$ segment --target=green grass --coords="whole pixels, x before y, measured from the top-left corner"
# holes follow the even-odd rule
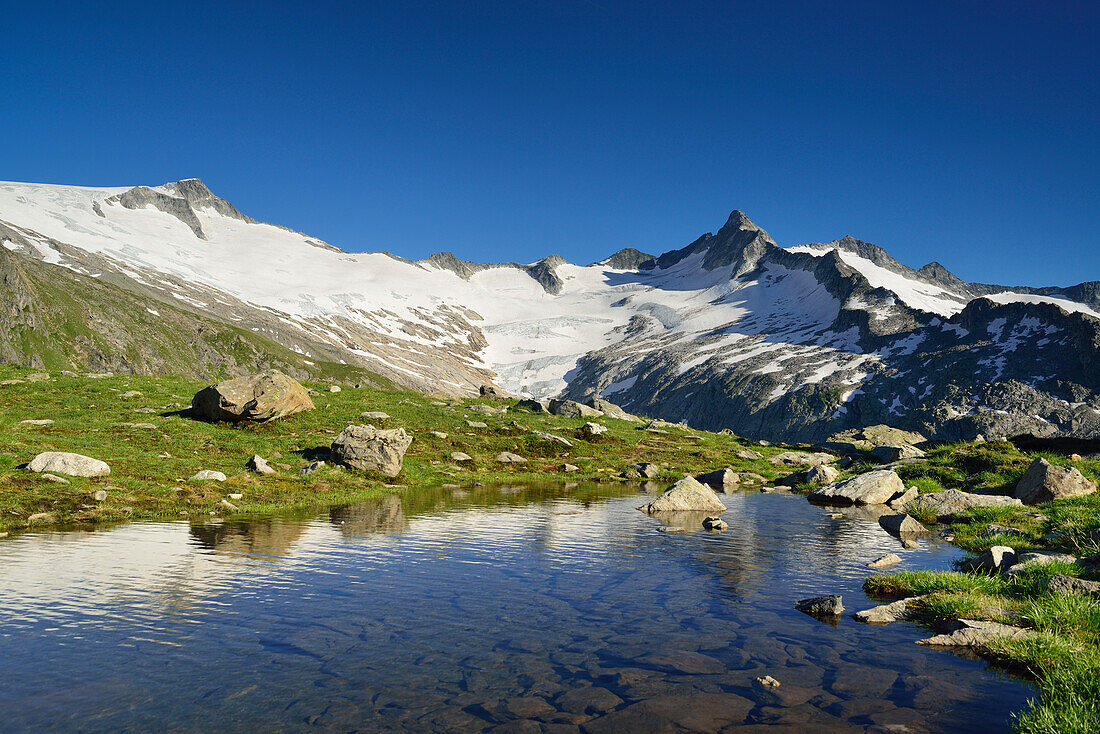
[[[641,430],[644,424],[600,418],[609,431],[590,442],[578,431],[586,419],[567,419],[510,407],[504,415],[485,415],[469,411],[472,405],[513,406],[515,401],[439,398],[412,392],[366,388],[329,393],[327,384],[313,383],[315,409],[268,424],[238,426],[198,422],[179,412],[208,381],[171,377],[67,377],[55,372],[51,381],[0,385],[0,531],[36,526],[99,523],[131,519],[210,515],[267,515],[321,507],[396,491],[408,494],[445,483],[468,485],[509,481],[568,480],[612,481],[633,463],[647,461],[662,466],[657,481],[670,482],[683,476],[728,466],[774,479],[790,472],[765,460],[788,447],[751,447],[766,457],[746,462],[734,453],[751,445],[735,437],[671,428],[662,434]],[[297,472],[314,458],[323,456],[334,437],[348,425],[367,422],[383,427],[402,426],[414,436],[400,475],[392,480],[330,465],[303,479]],[[112,468],[111,476],[99,479],[72,478],[69,485],[53,484],[20,467],[43,451],[70,451],[105,460]],[[244,465],[254,453],[287,467],[271,478],[247,472]],[[221,471],[229,477],[226,482],[187,483],[187,479],[203,468]],[[531,435],[534,429],[570,439],[572,448],[546,442]],[[3,364],[0,380],[24,377],[33,370]],[[500,464],[493,459],[504,450],[528,458],[525,464]],[[228,512],[216,504],[231,493],[244,495],[231,501],[240,512]],[[368,410],[389,413],[389,421],[368,421],[359,415]],[[458,450],[473,456],[473,463],[456,464],[448,455]],[[19,425],[20,420],[46,418],[55,424],[37,427]],[[98,504],[91,497],[97,489],[107,489],[107,501]],[[565,462],[580,467],[576,473],[562,473]],[[487,423],[487,428],[469,428],[467,419]],[[151,423],[153,429],[128,427],[124,423]],[[119,395],[134,389],[142,395],[125,400]],[[447,438],[432,436],[431,431],[445,431]]]
[[[954,572],[909,571],[867,578],[864,587],[868,594],[881,597],[928,596],[912,605],[919,618],[934,627],[958,618],[985,619],[1030,628],[1034,634],[1018,640],[994,640],[982,652],[993,661],[1036,678],[1040,693],[1028,710],[1015,715],[1015,729],[1024,734],[1091,734],[1100,730],[1100,600],[1089,597],[1067,597],[1045,591],[1048,579],[1055,574],[1097,578],[1076,564],[1059,561],[1028,569],[1012,577]],[[996,544],[1020,549],[1050,549],[1080,556],[1100,553],[1100,493],[1028,507],[974,508],[952,526],[956,545],[977,554]],[[1058,465],[1073,465],[1093,479],[1100,478],[1100,461],[1071,462],[1063,455],[1022,453],[1006,441],[978,445],[956,444],[930,447],[928,461],[904,466],[899,471],[908,483],[925,492],[952,488],[1011,494],[1023,471],[1039,455]],[[1012,528],[1022,533],[986,534],[991,524]]]

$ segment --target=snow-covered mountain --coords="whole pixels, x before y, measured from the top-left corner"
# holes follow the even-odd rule
[[[638,412],[756,437],[816,440],[849,427],[883,422],[948,438],[1018,432],[1100,434],[1100,283],[1087,283],[1067,289],[1006,288],[963,282],[935,262],[916,271],[899,263],[878,247],[848,237],[833,242],[784,248],[737,210],[719,231],[656,258],[629,248],[592,265],[578,266],[553,255],[532,264],[473,264],[444,252],[417,263],[386,253],[350,254],[310,236],[249,218],[196,179],[161,186],[105,189],[0,182],[0,238],[7,256],[57,266],[136,295],[154,322],[164,307],[218,321],[291,350],[306,368],[319,362],[358,365],[406,387],[460,395],[490,380],[516,393],[584,398],[600,394]],[[113,354],[106,365],[120,370],[157,368]],[[31,363],[43,356],[9,344],[5,357]],[[70,359],[87,360],[88,350],[69,349]],[[6,308],[18,320],[24,306]]]

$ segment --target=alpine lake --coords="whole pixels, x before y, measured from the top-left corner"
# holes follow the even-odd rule
[[[856,622],[849,613],[878,604],[860,589],[869,561],[892,551],[903,557],[896,569],[948,569],[960,551],[934,537],[906,550],[863,509],[820,508],[793,494],[745,492],[722,495],[728,530],[705,532],[697,515],[650,517],[636,509],[665,487],[583,483],[418,489],[305,517],[203,522],[137,522],[96,530],[26,532],[0,541],[0,645],[6,669],[0,691],[1,731],[168,732],[424,731],[579,732],[1004,732],[1035,691],[1031,685],[981,662],[913,644],[929,632],[906,621],[876,627]],[[842,593],[847,612],[833,625],[794,610],[797,599]],[[760,684],[769,675],[781,685]]]

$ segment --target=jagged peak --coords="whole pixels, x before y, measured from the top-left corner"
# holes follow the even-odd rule
[[[654,260],[655,256],[641,251],[633,247],[627,247],[618,251],[601,261],[591,264],[595,266],[602,266],[618,270],[635,270],[640,268],[643,263]]]

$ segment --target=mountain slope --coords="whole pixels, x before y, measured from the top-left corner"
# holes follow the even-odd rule
[[[192,179],[156,187],[101,189],[0,182],[0,239],[16,283],[33,269],[39,290],[54,281],[84,300],[82,309],[125,292],[137,307],[182,314],[259,340],[298,358],[304,370],[322,362],[369,370],[405,387],[461,395],[488,381],[535,396],[607,397],[639,412],[756,437],[818,440],[842,429],[881,421],[951,439],[1018,432],[1100,434],[1096,282],[1068,288],[1025,289],[965,283],[935,262],[914,271],[874,245],[850,238],[784,249],[738,210],[718,231],[656,257],[629,248],[584,268],[552,255],[535,263],[472,263],[443,252],[417,263],[385,253],[350,254],[301,233],[255,221]],[[31,363],[45,353],[75,352],[72,336],[59,340],[47,336],[80,323],[73,312],[45,330],[44,299],[23,312],[24,285],[6,297],[5,319],[25,336],[4,343],[4,359]],[[259,357],[229,360],[200,350],[176,361],[133,356],[112,362],[114,370],[179,371],[183,360],[222,364],[229,371],[248,369]],[[124,316],[113,313],[87,328],[105,334]],[[198,326],[173,322],[162,327],[196,334]],[[133,342],[148,341],[150,331],[138,329]],[[110,296],[90,284],[116,286]]]

